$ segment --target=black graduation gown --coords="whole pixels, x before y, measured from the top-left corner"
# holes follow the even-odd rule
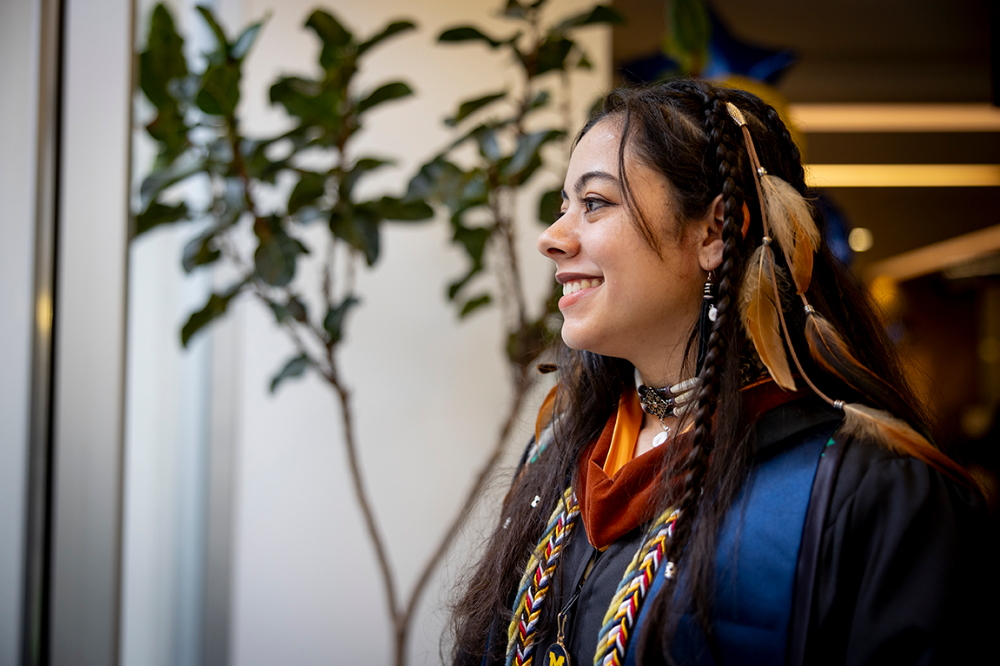
[[[804,530],[819,542],[811,548],[814,555],[804,578],[801,552],[790,619],[788,662],[794,664],[907,664],[1000,663],[994,635],[1000,628],[1000,589],[996,567],[1000,564],[997,533],[975,493],[915,459],[895,455],[867,441],[843,441],[837,465],[816,475]],[[640,544],[643,534],[637,528],[601,553],[581,589],[564,641],[575,666],[591,666],[605,612],[627,566]],[[812,397],[789,402],[764,414],[757,420],[757,455],[766,456],[776,448],[790,447],[817,428],[834,426],[842,415]],[[549,612],[558,612],[572,595],[595,552],[580,528],[563,551],[563,560],[548,599]],[[538,637],[534,663],[544,666],[545,649],[557,638],[552,631]],[[506,641],[506,625],[489,640]]]

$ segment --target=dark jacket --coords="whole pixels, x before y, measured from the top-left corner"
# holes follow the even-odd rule
[[[996,533],[975,493],[918,460],[897,456],[868,441],[840,441],[821,459],[811,491],[799,555],[789,623],[786,664],[891,664],[1000,663],[993,634],[1000,626],[997,566],[1000,562]],[[640,545],[643,534],[638,528],[616,542],[599,555],[580,591],[564,642],[575,665],[591,665],[604,615],[627,566]],[[760,460],[795,446],[820,430],[834,431],[842,415],[815,398],[805,398],[779,406],[757,419],[757,455]],[[563,609],[596,552],[580,530],[565,548],[557,579],[549,598],[550,613]],[[535,648],[535,663],[544,666],[545,650],[557,637],[541,634]],[[489,640],[505,642],[505,630]],[[750,654],[740,663],[756,663]]]

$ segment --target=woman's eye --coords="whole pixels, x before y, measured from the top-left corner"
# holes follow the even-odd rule
[[[608,203],[605,200],[595,197],[588,197],[583,200],[585,208],[587,212],[594,212]]]

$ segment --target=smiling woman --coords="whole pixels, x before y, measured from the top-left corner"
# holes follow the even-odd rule
[[[558,220],[539,237],[538,249],[557,264],[556,278],[565,288],[558,305],[564,317],[562,338],[569,347],[629,360],[644,377],[662,386],[679,376],[686,344],[697,319],[703,285],[709,272],[721,264],[722,244],[721,235],[722,213],[721,198],[716,199],[700,220],[679,220],[669,180],[646,165],[629,160],[627,169],[640,200],[629,206],[618,165],[618,151],[622,137],[621,122],[609,118],[587,131],[576,146],[567,172],[563,207]],[[636,215],[653,222],[652,242],[646,240],[635,222]]]
[[[494,532],[454,611],[456,664],[679,663],[933,663],[975,661],[998,614],[974,612],[979,598],[995,609],[997,543],[974,485],[964,470],[924,437],[924,419],[863,291],[833,258],[823,241],[824,223],[810,207],[798,151],[774,110],[749,93],[696,81],[679,81],[644,90],[616,90],[580,133],[566,174],[561,215],[539,238],[538,250],[555,263],[563,322],[558,384],[540,409],[535,437],[525,454]]]

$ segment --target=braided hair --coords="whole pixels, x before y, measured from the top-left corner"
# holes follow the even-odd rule
[[[743,333],[736,305],[748,258],[762,241],[763,227],[750,163],[739,129],[726,112],[726,102],[736,105],[745,116],[762,165],[804,195],[808,195],[799,150],[774,109],[750,93],[694,80],[680,80],[649,88],[615,90],[606,97],[602,108],[580,132],[577,141],[599,122],[615,121],[621,129],[618,162],[623,197],[641,236],[657,251],[660,234],[638,205],[628,177],[630,161],[636,161],[667,178],[680,223],[704,218],[717,195],[723,195],[722,262],[717,271],[717,316],[709,334],[694,411],[683,418],[691,420],[691,446],[682,458],[667,461],[680,471],[681,487],[664,487],[656,505],[648,507],[650,519],[672,505],[682,512],[665,555],[685,572],[676,579],[684,588],[665,589],[647,604],[648,621],[632,645],[641,664],[672,663],[670,647],[681,613],[691,614],[702,627],[710,649],[715,650],[711,617],[718,529],[750,473],[754,434],[744,417],[739,393],[746,364],[756,365],[756,351]],[[456,664],[479,664],[493,622],[505,627],[510,618],[510,600],[526,561],[568,479],[574,479],[580,452],[598,436],[625,389],[631,386],[633,369],[629,362],[556,344],[560,378],[557,402],[556,440],[539,460],[518,476],[505,501],[503,513],[478,568],[467,579],[464,593],[453,607]],[[883,394],[866,396],[914,424],[925,422],[864,289],[833,256],[825,244],[816,249],[809,302],[851,340],[862,363],[886,381]],[[818,387],[850,400],[861,396],[841,378],[825,372],[809,359],[803,334],[805,319],[799,308],[785,308],[793,345]],[[555,612],[551,609],[538,622],[551,627]],[[491,659],[501,655],[504,646],[490,645]],[[781,301],[790,303],[794,293],[788,285]],[[744,237],[744,211],[749,211],[750,225]],[[817,211],[817,225],[824,234],[824,222]],[[784,266],[782,253],[776,253],[776,264]]]

